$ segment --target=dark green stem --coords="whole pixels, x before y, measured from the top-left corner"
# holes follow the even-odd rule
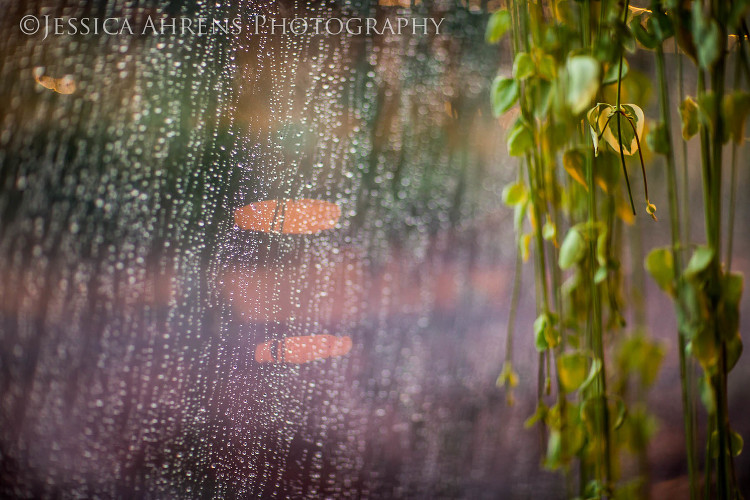
[[[731,269],[733,254],[733,242],[734,226],[736,206],[737,180],[737,152],[738,148],[737,143],[745,138],[735,138],[735,142],[733,142],[732,149],[730,179],[730,195],[728,204],[729,208],[727,227],[727,245],[725,261],[726,272],[729,273]],[[737,89],[740,85],[740,68],[745,59],[745,51],[744,46],[745,38],[744,33],[738,43],[737,59],[734,78],[734,88]]]
[[[676,170],[672,143],[670,111],[671,111],[667,86],[663,46],[659,44],[656,51],[657,59],[657,76],[659,87],[660,115],[669,139],[667,143],[666,159],[667,169],[667,180],[669,204],[673,263],[673,279],[675,283],[679,282],[682,272],[680,221],[678,206]],[[686,443],[686,450],[691,500],[696,500],[698,495],[695,460],[694,429],[694,424],[692,416],[692,406],[687,375],[687,367],[685,351],[686,342],[684,332],[677,330],[678,348],[684,430]],[[654,8],[660,8],[660,2],[654,2]],[[679,305],[675,304],[678,310]]]
[[[636,215],[636,211],[626,166],[625,157],[622,145],[621,122],[621,113],[620,115],[621,99],[622,76],[623,68],[623,56],[621,52],[619,59],[618,80],[616,101],[617,125],[618,143],[620,146],[620,156],[624,175],[626,182],[627,189],[633,215]],[[626,0],[624,7],[624,22],[626,22],[629,5],[629,0]]]
[[[589,270],[589,283],[593,305],[591,323],[591,331],[592,349],[601,362],[601,369],[596,384],[596,394],[604,441],[604,464],[603,483],[608,489],[613,478],[611,459],[611,444],[609,428],[609,411],[606,398],[606,367],[602,327],[602,311],[598,285],[594,278],[595,273],[594,258],[596,254],[595,239],[590,237],[589,249],[590,261]],[[592,229],[596,227],[596,186],[594,182],[594,163],[593,159],[588,162],[587,176],[589,224]]]
[[[726,349],[722,334],[719,330],[716,314],[721,288],[721,223],[722,203],[721,196],[724,128],[725,126],[721,108],[725,91],[725,55],[727,34],[724,22],[726,18],[726,0],[713,0],[711,11],[719,26],[720,54],[711,71],[712,89],[717,103],[714,110],[714,123],[711,172],[712,176],[710,190],[710,207],[712,222],[712,232],[708,237],[708,242],[715,255],[711,265],[711,275],[708,291],[712,301],[712,314],[715,328],[714,337],[719,347],[718,372],[713,381],[717,407],[718,456],[717,463],[717,482],[719,498],[729,498],[733,490],[732,479],[733,460],[729,446],[730,432],[727,397],[727,370]]]
[[[629,123],[630,124],[634,134],[636,142],[636,146],[638,151],[644,184],[644,191],[645,197],[647,204],[650,204],[650,199],[649,199],[647,178],[645,170],[645,164],[642,153],[642,149],[640,143],[640,139],[637,133],[636,127],[630,117],[621,112],[626,118]],[[622,152],[622,143],[620,143],[620,148]],[[652,218],[656,219],[655,215],[652,214]]]

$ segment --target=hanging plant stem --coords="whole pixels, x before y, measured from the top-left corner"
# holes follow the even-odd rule
[[[631,188],[627,171],[624,152],[622,146],[621,121],[620,111],[621,109],[621,97],[623,70],[623,54],[621,53],[619,57],[618,78],[617,85],[616,104],[615,108],[617,113],[617,126],[618,142],[620,145],[620,155],[624,178],[625,178],[627,189],[633,215],[636,215],[636,211],[632,194]],[[626,23],[629,6],[629,0],[626,0],[623,9],[624,22]],[[608,121],[604,128],[608,125]]]
[[[680,247],[682,239],[681,232],[674,151],[672,145],[672,134],[669,96],[666,82],[665,61],[662,43],[658,43],[656,48],[657,76],[659,91],[660,118],[666,131],[667,143],[664,152],[667,170],[667,185],[670,217],[671,239],[671,250],[673,261],[673,279],[675,283],[679,282],[683,267]],[[685,349],[686,345],[685,332],[677,331],[680,380],[686,452],[691,500],[696,500],[697,496],[696,457],[694,439],[694,423],[690,387],[688,379]],[[654,11],[661,8],[660,2],[654,2],[653,7]],[[680,85],[682,85],[682,77],[680,73]],[[687,192],[682,195],[687,197]],[[683,148],[686,146],[683,140]],[[676,304],[676,310],[680,308]]]

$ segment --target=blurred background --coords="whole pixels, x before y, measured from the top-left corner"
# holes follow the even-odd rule
[[[518,176],[518,162],[506,154],[505,123],[490,114],[489,85],[498,71],[510,72],[511,48],[484,43],[486,20],[499,1],[224,1],[46,0],[22,2],[0,0],[0,67],[0,497],[300,498],[561,498],[562,475],[542,470],[540,433],[522,427],[536,406],[537,368],[531,325],[536,315],[531,263],[523,264],[513,363],[520,376],[512,407],[495,383],[503,364],[517,249],[512,210],[502,204],[501,189]],[[49,17],[130,18],[137,33],[147,18],[239,19],[249,27],[257,14],[273,18],[315,17],[444,18],[440,34],[415,35],[213,34],[24,36],[18,25],[28,14]],[[648,454],[652,496],[683,496],[686,484],[674,316],[669,302],[648,279],[641,296],[624,299],[644,301],[651,336],[662,340],[667,356],[648,400],[655,432]],[[260,201],[306,198],[334,203],[342,212],[334,227],[310,235],[243,230],[234,223],[235,209]],[[255,362],[257,344],[320,333],[353,340],[350,353],[302,364]],[[737,431],[750,438],[747,354],[730,377],[730,412]],[[667,223],[640,215],[628,230],[640,236],[629,269],[639,266],[644,251],[668,243]],[[739,196],[734,268],[749,274],[748,201]],[[661,165],[649,165],[654,200],[666,200]],[[750,489],[750,463],[745,452],[736,462],[743,491]],[[654,69],[635,58],[630,69],[649,78]],[[748,170],[740,168],[739,193],[747,192]],[[696,201],[695,234],[701,234],[700,206]],[[744,296],[743,319],[750,313]]]

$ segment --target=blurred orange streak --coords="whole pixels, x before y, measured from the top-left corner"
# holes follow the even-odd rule
[[[282,340],[274,340],[256,345],[255,358],[258,363],[267,363],[280,362],[295,364],[301,364],[321,359],[344,355],[350,352],[352,345],[351,337],[337,337],[330,335],[313,335],[309,336],[289,337]]]
[[[40,85],[48,89],[64,95],[69,95],[75,92],[76,88],[76,84],[72,76],[68,75],[61,78],[55,78],[41,74],[40,68],[36,68],[34,72],[35,81]]]
[[[410,0],[379,0],[378,3],[379,6],[390,6],[411,7],[412,1]],[[419,0],[415,1],[415,5],[419,5],[421,2]]]
[[[313,234],[334,227],[340,218],[341,212],[337,204],[321,200],[308,199],[280,201],[271,200],[255,202],[235,210],[235,222],[241,229],[262,232],[272,232],[288,234]]]

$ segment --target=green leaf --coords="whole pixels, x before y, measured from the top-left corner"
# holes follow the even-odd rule
[[[615,107],[605,103],[598,103],[594,108],[590,109],[587,115],[587,120],[589,124],[594,150],[595,156],[599,156],[599,141],[602,135],[603,130],[608,127],[609,121],[615,111]]]
[[[491,92],[491,98],[494,116],[498,117],[510,110],[519,98],[519,84],[515,79],[498,76],[492,83]]]
[[[496,386],[499,388],[505,387],[510,388],[515,388],[518,384],[518,377],[517,373],[513,370],[511,362],[507,362],[503,365],[503,369],[496,382]]]
[[[687,266],[684,271],[684,276],[689,279],[697,276],[707,269],[715,255],[714,251],[710,248],[705,246],[698,246],[695,250]]]
[[[540,353],[547,349],[555,347],[559,342],[559,335],[555,326],[557,320],[555,314],[541,313],[537,318],[534,323],[535,346]]]
[[[729,136],[737,144],[741,143],[744,139],[745,124],[750,110],[750,93],[743,91],[736,91],[729,94],[724,97],[723,108],[727,129]]]
[[[661,43],[675,35],[674,25],[670,17],[668,17],[664,11],[655,11],[647,21],[647,26],[654,36]]]
[[[520,52],[516,55],[513,67],[513,77],[519,80],[522,80],[532,76],[535,71],[535,65],[530,54],[524,52]]]
[[[625,338],[619,346],[616,352],[616,356],[617,364],[620,369],[623,376],[628,376],[632,373],[638,375],[641,387],[646,388],[652,385],[658,374],[664,355],[664,349],[661,344],[648,338],[644,333],[638,333],[630,337]]]
[[[547,220],[542,228],[542,235],[545,240],[550,241],[554,241],[556,237],[556,228],[555,224],[551,221]]]
[[[644,15],[642,14],[633,18],[633,19],[630,23],[630,27],[636,39],[641,45],[647,49],[654,50],[659,43],[657,37],[651,32],[649,32],[643,24],[644,19]]]
[[[626,23],[619,20],[611,25],[612,30],[612,39],[622,47],[627,53],[634,53],[637,47],[635,38],[631,30]]]
[[[528,205],[528,201],[526,202],[515,205],[514,212],[514,227],[516,232],[520,232],[523,226],[523,221],[525,217],[527,211]]]
[[[696,332],[690,342],[691,353],[696,357],[702,366],[706,371],[712,370],[718,362],[719,352],[715,337],[710,329],[704,327]]]
[[[682,135],[685,140],[688,140],[697,134],[699,130],[698,111],[698,105],[689,95],[681,104],[679,109],[682,122]]]
[[[525,185],[519,181],[515,183],[506,185],[502,192],[502,199],[505,204],[509,206],[514,206],[526,202],[528,198],[528,193]]]
[[[581,391],[585,390],[596,378],[601,370],[602,364],[600,359],[594,358],[590,367],[589,372],[586,378],[580,387]]]
[[[562,160],[564,169],[572,178],[587,190],[588,188],[585,178],[584,168],[585,160],[584,155],[579,149],[571,149],[564,152]]]
[[[601,481],[597,480],[590,480],[587,484],[585,488],[584,495],[586,499],[602,498],[606,496],[607,488],[603,485]]]
[[[546,116],[553,99],[553,85],[548,81],[540,79],[529,79],[527,96],[534,95],[533,109],[535,116],[544,119]]]
[[[719,57],[722,49],[722,41],[720,35],[720,30],[716,20],[706,15],[703,11],[701,2],[694,2],[692,8],[692,32],[697,50],[697,58],[700,65],[703,69],[709,70]]]
[[[704,284],[695,280],[684,280],[680,280],[677,296],[681,299],[677,302],[677,310],[678,330],[684,335],[687,340],[691,340],[707,331],[709,327],[707,320],[709,317],[710,300],[707,294]],[[705,338],[698,343],[705,343]],[[713,332],[709,337],[713,338]]]
[[[744,19],[747,14],[750,7],[750,0],[737,0],[733,3],[732,8],[729,16],[727,25],[730,31],[736,29]]]
[[[625,404],[621,399],[617,399],[616,404],[617,409],[616,416],[613,428],[616,430],[620,428],[623,424],[627,415],[627,408]]]
[[[727,372],[730,372],[736,365],[740,358],[743,350],[743,343],[739,331],[736,331],[731,339],[727,340],[725,348],[726,350],[726,360]]]
[[[543,352],[550,347],[545,333],[549,323],[549,319],[548,315],[543,313],[538,316],[535,321],[533,326],[534,332],[535,346],[538,352]]]
[[[722,299],[729,303],[739,305],[744,288],[744,275],[741,273],[730,273],[725,276],[724,282],[722,288]]]
[[[655,248],[648,254],[645,260],[645,267],[647,271],[653,278],[661,289],[673,297],[675,296],[674,269],[673,253],[669,247]]]
[[[528,261],[530,254],[530,250],[531,234],[527,233],[523,234],[519,240],[519,245],[521,253],[522,258],[524,262]]]
[[[533,134],[531,130],[525,122],[521,121],[509,132],[507,142],[509,156],[522,156],[530,149],[531,149],[534,143]]]
[[[572,392],[578,389],[583,383],[587,377],[588,365],[588,360],[587,356],[581,353],[568,353],[560,356],[557,360],[557,366],[558,374],[562,387],[565,392]]]
[[[598,267],[594,275],[594,281],[596,284],[600,284],[606,280],[608,273],[608,269],[605,267]]]
[[[649,146],[654,152],[665,155],[669,154],[670,148],[670,139],[668,131],[664,123],[659,121],[648,133],[646,139]]]
[[[550,432],[547,444],[547,451],[544,464],[545,468],[553,470],[558,468],[561,466],[562,446],[562,442],[561,431],[554,430]]]
[[[577,115],[587,109],[599,89],[601,69],[599,62],[593,57],[585,55],[579,55],[568,58],[566,65],[567,75],[567,88],[566,101],[572,112]]]
[[[664,6],[672,12],[675,31],[675,37],[679,47],[697,64],[697,57],[695,43],[691,29],[691,12],[688,3],[683,0],[666,0]]]
[[[744,286],[744,276],[740,273],[731,273],[722,279],[721,296],[717,307],[716,314],[719,331],[723,340],[732,341],[739,331],[740,306],[740,302]]]
[[[602,85],[608,85],[613,84],[618,82],[619,78],[619,62],[608,65],[605,75],[604,74]],[[627,75],[629,71],[629,65],[626,59],[623,56],[623,65],[622,78],[624,79]]]
[[[597,261],[601,267],[606,267],[608,262],[607,253],[608,249],[607,245],[608,231],[606,227],[603,227],[599,232],[597,236],[596,255]]]
[[[509,29],[512,27],[512,21],[510,13],[506,8],[495,12],[489,18],[485,33],[485,40],[491,44],[498,43]]]
[[[644,113],[639,106],[632,104],[623,104],[620,108],[625,116],[620,116],[621,135],[624,155],[634,155],[638,150],[638,141],[633,131],[632,123],[639,138],[643,136],[645,121]],[[618,117],[616,116],[609,121],[609,125],[603,130],[602,137],[610,146],[616,152],[620,153],[620,142],[618,139],[617,123]],[[600,127],[604,126],[603,122]]]
[[[548,407],[541,402],[537,407],[534,414],[529,417],[524,423],[524,428],[528,429],[534,426],[538,422],[543,422],[548,414]]]
[[[715,124],[715,118],[719,111],[716,95],[713,91],[707,91],[699,97],[697,104],[698,106],[698,116],[699,124],[714,130]]]
[[[741,435],[732,429],[730,432],[730,444],[732,456],[736,456],[740,455],[743,449],[744,445],[744,441]]]
[[[538,72],[540,77],[546,80],[551,81],[555,79],[557,75],[556,62],[553,56],[547,54],[543,54],[539,61]]]
[[[568,269],[582,260],[586,253],[586,244],[584,239],[580,232],[575,228],[571,228],[568,232],[560,248],[559,263],[560,268],[564,270]]]
[[[732,456],[738,456],[742,451],[744,445],[744,441],[741,435],[735,431],[731,430],[730,429],[729,438],[730,449]],[[718,431],[713,431],[711,437],[711,448],[713,451],[713,459],[717,458],[719,454],[719,444]]]
[[[710,384],[706,374],[700,377],[699,386],[700,397],[703,404],[708,414],[711,415],[715,412],[716,408],[716,404],[713,389]]]

